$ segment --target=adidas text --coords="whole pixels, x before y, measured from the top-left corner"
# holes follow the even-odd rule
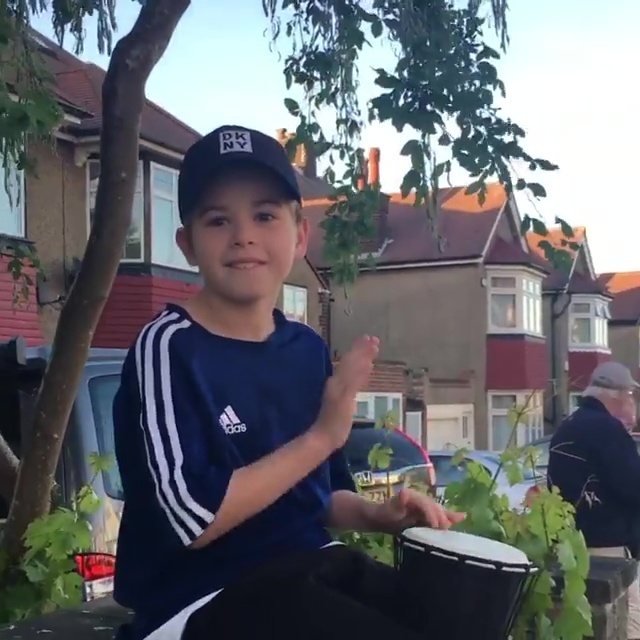
[[[246,432],[247,429],[245,424],[235,424],[231,425],[224,425],[223,428],[226,434],[228,435]]]

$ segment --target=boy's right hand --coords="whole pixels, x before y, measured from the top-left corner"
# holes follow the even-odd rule
[[[340,361],[334,373],[326,382],[320,412],[314,428],[327,442],[332,451],[341,448],[345,443],[351,431],[356,405],[356,394],[365,388],[379,350],[379,341],[377,337],[363,336],[355,341],[351,349]]]

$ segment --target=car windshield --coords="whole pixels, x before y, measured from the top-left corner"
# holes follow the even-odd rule
[[[537,451],[538,455],[536,462],[536,467],[540,469],[547,469],[549,461],[549,457],[550,439],[539,441],[531,444],[531,447]]]
[[[524,481],[535,480],[540,477],[538,473],[533,469],[532,470],[530,463],[520,464],[522,471]],[[500,454],[496,453],[486,455],[485,458],[493,463],[494,468],[497,468],[500,463]],[[481,458],[479,461],[482,462]]]
[[[354,427],[344,448],[345,454],[352,472],[356,473],[370,469],[368,459],[369,453],[376,444],[389,447],[392,451],[389,470],[394,471],[409,466],[426,464],[422,450],[401,434],[395,431],[386,429],[369,427]]]
[[[466,476],[467,470],[467,462],[472,461],[477,462],[485,467],[488,473],[493,475],[500,464],[500,455],[497,453],[485,453],[480,457],[467,458],[459,464],[454,466],[452,463],[453,456],[436,454],[431,453],[431,459],[434,466],[439,486],[445,486],[453,482],[462,482]],[[534,480],[539,477],[532,469],[523,465],[522,470],[524,481]]]
[[[102,474],[105,490],[109,497],[123,501],[124,497],[119,471],[115,459],[113,416],[112,410],[114,397],[120,383],[120,375],[96,376],[89,381],[89,390],[94,420],[96,426],[99,451],[100,455],[105,457],[109,455],[113,456],[113,464]]]

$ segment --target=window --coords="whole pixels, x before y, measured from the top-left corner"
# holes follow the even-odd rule
[[[113,403],[115,395],[120,384],[120,375],[115,375],[93,377],[89,382],[89,393],[96,431],[99,454],[103,456],[115,456],[115,451],[113,421]],[[120,474],[114,458],[113,464],[106,470],[102,472],[102,477],[106,494],[115,499],[123,500],[124,498]]]
[[[153,163],[151,163],[151,261],[155,264],[185,270],[197,270],[189,264],[175,242],[175,231],[181,226],[178,209],[178,171]]]
[[[488,322],[490,332],[503,333],[524,333],[536,335],[543,335],[542,318],[542,302],[541,279],[533,276],[516,274],[512,275],[490,276],[489,281],[489,315]]]
[[[283,287],[283,313],[288,319],[307,324],[307,288],[285,284]]]
[[[122,259],[126,261],[143,261],[143,232],[144,210],[143,181],[143,164],[140,160],[139,165],[133,204],[131,226],[127,235]],[[87,232],[89,233],[93,218],[100,171],[100,160],[88,160],[87,165],[87,179],[88,227]]]
[[[508,445],[517,446],[527,444],[541,437],[544,431],[543,393],[539,391],[525,391],[516,393],[505,394],[491,393],[489,397],[489,437],[490,449],[496,451],[503,451]],[[514,437],[510,441],[516,417],[520,418]]]
[[[570,346],[585,349],[609,349],[608,336],[608,322],[610,315],[608,302],[601,299],[586,299],[576,296],[571,304],[569,317],[570,329]]]
[[[569,393],[569,414],[573,413],[579,407],[579,403],[581,398],[581,393]]]
[[[422,444],[423,440],[423,432],[422,411],[407,411],[405,418],[405,432],[415,441]]]
[[[18,237],[24,237],[25,233],[25,210],[24,201],[25,197],[24,180],[24,175],[23,171],[16,168],[14,163],[10,160],[8,162],[8,170],[5,174],[1,155],[0,157],[0,233]]]
[[[357,395],[356,410],[356,416],[370,419],[378,422],[390,417],[393,421],[395,426],[402,429],[403,420],[402,411],[402,394],[398,393],[360,393]]]

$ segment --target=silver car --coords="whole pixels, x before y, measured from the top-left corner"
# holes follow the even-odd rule
[[[473,461],[482,465],[493,478],[497,474],[496,486],[498,492],[507,496],[511,509],[519,509],[529,501],[538,492],[540,484],[544,482],[544,477],[536,471],[523,467],[523,481],[512,486],[509,482],[506,472],[501,467],[500,453],[491,451],[468,451],[461,462],[457,465],[453,463],[453,458],[456,454],[456,450],[429,451],[430,457],[435,469],[436,483],[436,495],[442,499],[446,486],[451,483],[463,481],[468,471],[467,466],[469,461]]]
[[[113,590],[116,545],[123,503],[122,487],[115,462],[95,477],[91,461],[92,454],[99,454],[102,458],[113,454],[114,448],[112,414],[112,406],[126,352],[120,349],[91,349],[73,407],[56,474],[55,503],[68,505],[80,489],[93,480],[93,487],[100,500],[100,508],[91,516],[92,538],[90,551],[75,556],[76,567],[84,579],[84,596],[87,601],[109,593]],[[14,340],[0,344],[0,373],[4,381],[3,407],[6,415],[15,416],[15,420],[5,421],[0,428],[12,449],[20,457],[21,444],[38,386],[51,352],[49,347],[25,348],[23,342]],[[0,501],[0,526],[9,506]]]

